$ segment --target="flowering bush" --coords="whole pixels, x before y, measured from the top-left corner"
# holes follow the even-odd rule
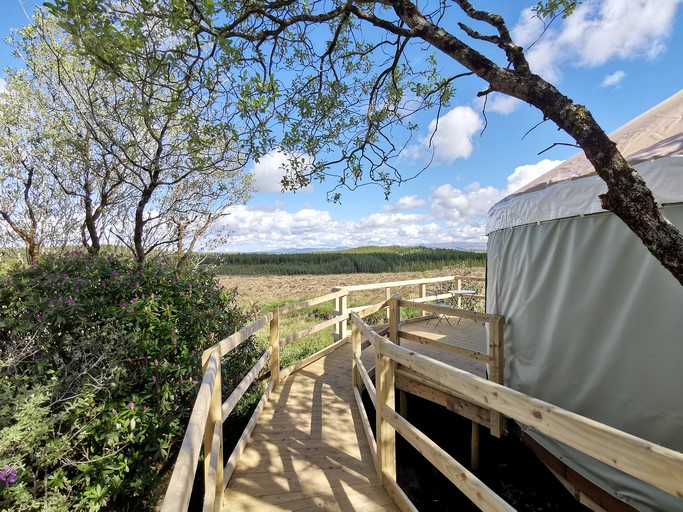
[[[133,501],[137,510],[167,465],[182,436],[201,376],[200,357],[203,350],[241,327],[245,320],[234,302],[234,295],[218,289],[212,275],[188,269],[177,270],[150,263],[138,268],[133,262],[111,256],[92,256],[77,252],[64,256],[46,257],[25,268],[15,268],[0,277],[0,463],[7,466],[0,473],[4,486],[0,486],[0,509],[27,510],[69,510],[128,509]],[[228,372],[242,373],[254,361],[254,348],[248,345],[228,362]]]

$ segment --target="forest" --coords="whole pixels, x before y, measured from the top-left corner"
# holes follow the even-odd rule
[[[424,247],[401,247],[397,246],[383,247],[370,246],[339,251],[283,254],[257,253],[213,253],[205,256],[202,265],[215,267],[215,273],[223,275],[313,275],[423,271],[437,269],[455,265],[464,265],[470,267],[481,267],[486,265],[486,253],[481,251],[469,251],[450,249],[436,249]]]

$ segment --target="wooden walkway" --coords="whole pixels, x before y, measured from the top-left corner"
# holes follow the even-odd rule
[[[231,479],[225,494],[223,511],[252,511],[259,512],[289,510],[366,511],[393,511],[398,509],[378,479],[353,396],[351,378],[351,346],[347,343],[327,356],[289,376],[287,380],[274,390]]]

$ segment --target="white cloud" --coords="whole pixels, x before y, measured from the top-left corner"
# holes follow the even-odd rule
[[[407,148],[407,156],[414,158],[424,155],[429,147],[433,149],[435,160],[448,164],[459,158],[468,158],[474,150],[473,139],[475,135],[481,131],[484,125],[482,118],[475,110],[468,106],[457,106],[438,119],[431,120],[428,129],[430,134],[420,139],[421,145]]]
[[[506,195],[510,194],[522,188],[561,163],[561,160],[553,160],[545,159],[535,164],[519,166],[514,171],[507,179],[508,184],[504,194]]]
[[[221,220],[221,229],[230,233],[229,244],[221,250],[242,251],[267,251],[287,249],[302,249],[347,247],[360,244],[369,245],[425,245],[447,243],[486,246],[485,228],[487,211],[496,202],[555,166],[559,161],[544,160],[536,164],[520,166],[508,177],[506,187],[502,189],[474,183],[460,189],[448,183],[437,187],[426,200],[415,195],[402,197],[382,213],[374,213],[355,221],[342,221],[334,218],[329,211],[310,208],[304,208],[295,212],[286,211],[282,203],[263,206],[235,206],[230,208],[231,215]],[[430,211],[426,213],[405,213],[406,210],[420,207],[430,205]],[[350,233],[362,233],[362,238],[348,236]]]
[[[553,81],[559,80],[559,66],[565,62],[584,67],[597,67],[615,58],[622,59],[644,58],[653,59],[664,51],[675,20],[676,10],[683,0],[589,0],[580,5],[572,15],[567,18],[557,30],[551,28],[537,41],[543,30],[543,23],[533,17],[533,13],[528,9],[524,10],[512,32],[517,43],[527,48],[533,43],[527,54],[532,70]]]
[[[621,83],[621,81],[625,78],[626,74],[623,70],[619,70],[615,72],[606,76],[602,81],[601,86],[606,87],[615,86]]]
[[[416,195],[410,195],[399,198],[395,203],[391,204],[386,204],[383,209],[388,212],[403,211],[423,207],[426,203],[426,201],[417,197]]]
[[[254,179],[258,193],[276,193],[282,191],[282,180],[286,172],[285,168],[289,161],[290,155],[281,151],[277,150],[267,154],[260,158],[259,162],[255,163],[251,171]],[[302,157],[305,163],[311,160],[306,157]],[[302,189],[310,191],[313,187],[309,186]]]

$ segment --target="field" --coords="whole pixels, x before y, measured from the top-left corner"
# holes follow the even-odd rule
[[[219,283],[224,287],[230,289],[237,287],[238,294],[238,301],[243,307],[251,304],[263,306],[275,303],[291,303],[324,295],[328,293],[336,286],[376,283],[453,275],[469,275],[483,278],[485,274],[485,267],[471,267],[459,266],[419,272],[373,273],[285,276],[219,276]],[[381,301],[383,290],[377,290],[371,293]],[[413,294],[416,287],[412,287]],[[401,293],[399,289],[395,293]]]

